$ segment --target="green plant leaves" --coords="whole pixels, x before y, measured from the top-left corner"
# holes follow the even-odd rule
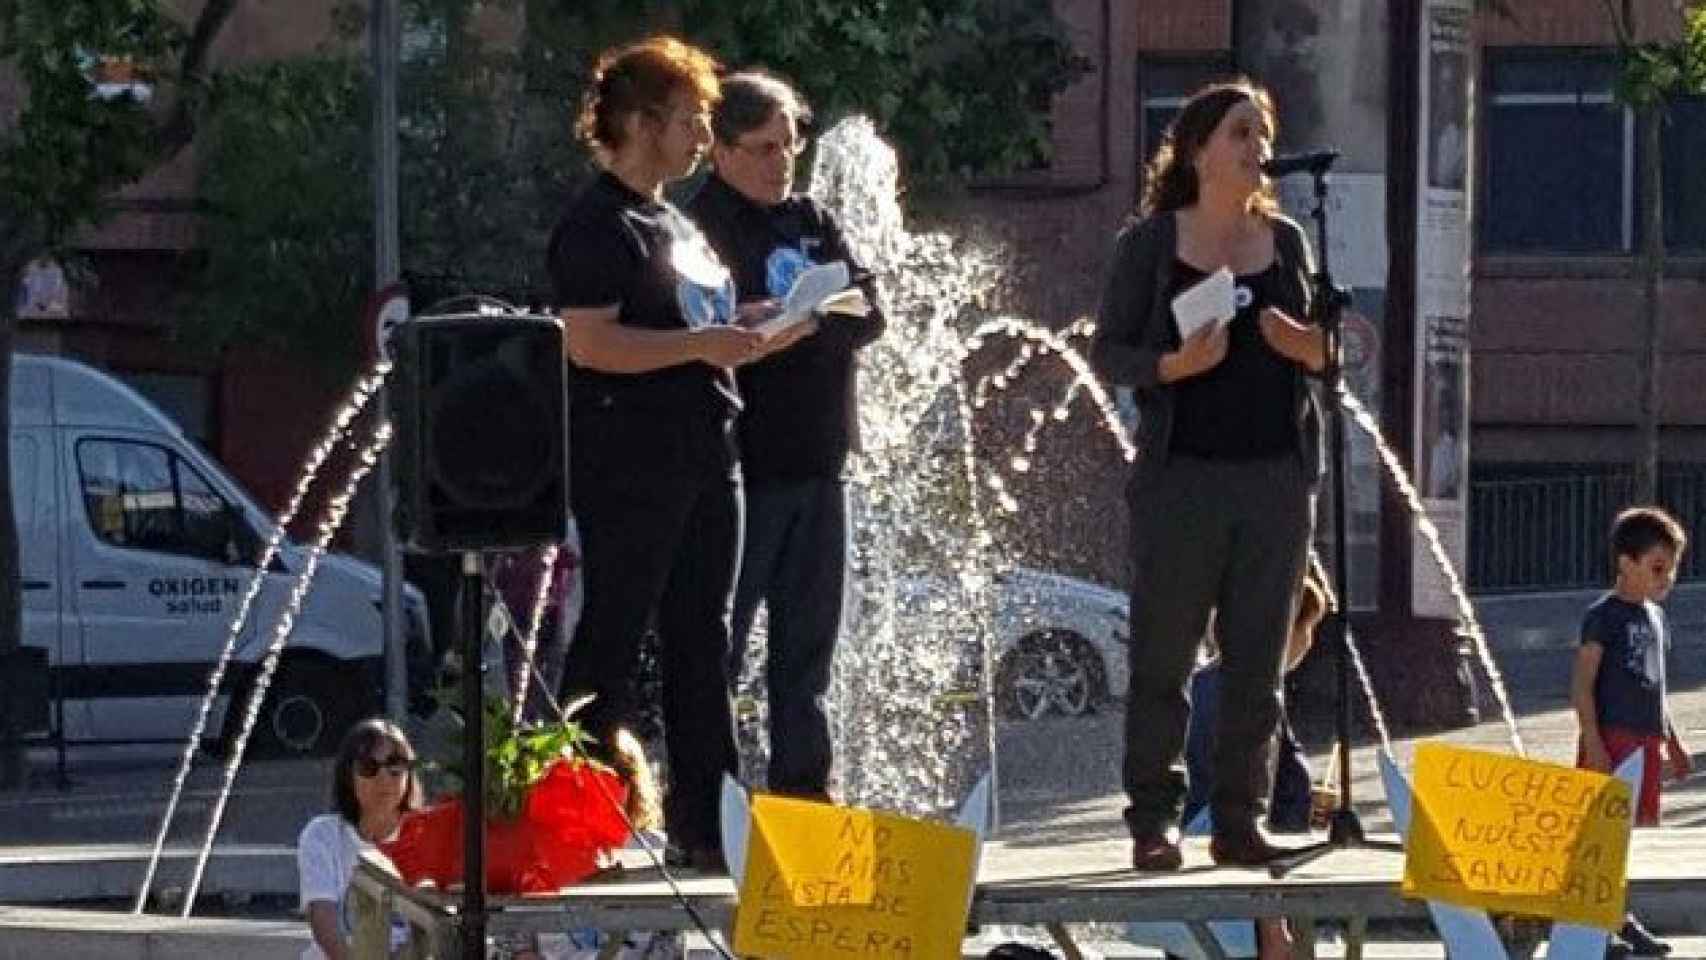
[[[509,704],[497,698],[484,701],[484,791],[487,816],[499,819],[513,819],[520,815],[529,790],[543,779],[553,764],[560,760],[576,763],[589,762],[586,751],[592,740],[574,720],[533,725],[514,725]],[[452,740],[450,757],[438,765],[458,786],[465,782],[462,752],[466,728],[454,706],[458,694],[448,689],[441,689],[434,694],[442,708],[448,706],[456,721],[457,734]]]

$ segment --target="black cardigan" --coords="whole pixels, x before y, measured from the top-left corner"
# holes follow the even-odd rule
[[[1170,441],[1176,391],[1159,380],[1160,356],[1182,346],[1167,297],[1177,253],[1177,220],[1171,211],[1128,223],[1117,236],[1089,356],[1096,373],[1109,385],[1134,387],[1139,415],[1136,443],[1138,451],[1127,493],[1134,492],[1153,479],[1164,465]],[[1285,273],[1274,292],[1275,305],[1301,321],[1310,322],[1313,264],[1304,232],[1294,221],[1280,215],[1271,218],[1275,236],[1275,254]],[[1312,484],[1323,471],[1320,406],[1301,366],[1294,381],[1299,414],[1299,455]]]

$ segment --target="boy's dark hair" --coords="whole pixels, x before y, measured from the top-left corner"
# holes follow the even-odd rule
[[[1687,537],[1683,528],[1667,511],[1655,506],[1643,506],[1623,510],[1614,521],[1610,536],[1613,561],[1622,556],[1637,559],[1656,546],[1663,546],[1680,555],[1686,545]]]

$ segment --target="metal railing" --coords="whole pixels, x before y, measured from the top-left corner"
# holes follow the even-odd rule
[[[1592,588],[1610,581],[1608,531],[1615,513],[1633,502],[1633,477],[1629,473],[1583,473],[1572,476],[1478,480],[1471,483],[1468,531],[1469,580],[1472,591],[1484,593]],[[1687,528],[1692,548],[1684,553],[1679,579],[1706,577],[1699,549],[1706,526],[1706,465],[1691,465],[1661,471],[1659,502]]]

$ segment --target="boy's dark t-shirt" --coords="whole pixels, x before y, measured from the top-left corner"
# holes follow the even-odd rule
[[[1664,611],[1655,603],[1632,604],[1609,592],[1590,607],[1583,618],[1582,643],[1597,643],[1604,648],[1594,685],[1598,724],[1642,734],[1664,735],[1665,651],[1669,641]]]

